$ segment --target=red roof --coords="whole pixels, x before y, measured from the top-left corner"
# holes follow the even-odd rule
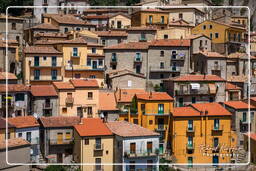
[[[8,77],[9,80],[14,79],[12,80],[17,80],[17,78],[15,74],[7,72],[8,73],[4,72],[0,72],[0,80],[6,80],[7,78]],[[6,74],[7,76],[6,78]]]
[[[226,56],[222,55],[221,54],[217,52],[205,51],[200,51],[199,54],[201,54],[205,56],[211,58],[209,57],[214,58],[226,58]]]
[[[143,89],[120,89],[115,92],[115,96],[118,103],[119,102],[128,103],[132,101],[132,99],[136,93],[137,94],[145,93],[145,90]]]
[[[74,80],[70,80],[71,84],[73,84],[74,87],[79,88],[77,87],[81,88],[84,87],[82,88],[89,87],[94,87],[98,88],[99,86],[97,80],[88,80],[76,79]]]
[[[148,46],[182,46],[189,47],[190,45],[190,40],[188,39],[181,39],[183,40],[179,39],[159,39],[161,40],[156,40],[152,41],[152,43]]]
[[[100,92],[99,95],[99,110],[110,111],[114,111],[119,109],[115,106],[117,106],[114,92]]]
[[[74,86],[69,82],[53,82],[53,85],[58,89],[74,89]]]
[[[102,120],[98,118],[82,118],[82,124],[74,125],[75,130],[77,131],[80,136],[98,136],[111,135],[113,134],[108,127],[104,124]]]
[[[226,83],[226,90],[240,90],[243,89],[234,84],[230,83]]]
[[[28,86],[21,84],[8,84],[8,92],[26,92],[30,91],[30,90],[29,86]],[[0,92],[6,92],[6,86],[7,85],[4,84],[0,85]]]
[[[122,43],[115,45],[104,48],[105,49],[118,49],[116,50],[123,49],[128,49],[128,50],[132,49],[139,50],[143,50],[148,49],[148,48],[150,44],[150,42],[129,42],[127,43]]]
[[[249,108],[249,104],[246,103],[242,101],[226,101],[228,102],[223,102],[223,104],[235,109],[248,109]],[[252,109],[256,109],[256,106],[250,105],[251,110]]]
[[[15,147],[17,148],[18,147],[22,148],[20,147],[30,146],[30,143],[22,138],[11,138],[13,139],[8,139],[8,143],[7,146],[8,144],[8,149]],[[1,142],[0,140],[0,149],[6,149],[6,140],[2,140]]]
[[[145,100],[166,100],[171,101],[174,99],[165,92],[147,92],[142,94],[138,94],[134,95],[138,98],[136,99]]]
[[[247,133],[248,134],[244,134],[249,137],[253,140],[256,141],[256,133],[249,133],[251,134]]]
[[[32,85],[31,88],[31,92],[33,96],[41,97],[50,96],[57,96],[57,93],[53,85]]]
[[[216,75],[195,75],[189,74],[191,75],[187,75],[176,77],[172,80],[176,81],[225,81],[224,79]]]
[[[34,116],[17,116],[19,117],[8,118],[8,122],[13,125],[17,128],[22,128],[35,127],[39,126],[39,124]]]
[[[80,123],[80,117],[76,116],[53,116],[51,117],[42,117],[39,119],[41,122],[44,128],[45,127],[51,128],[58,127],[56,128],[65,127],[71,127],[75,125]]]
[[[173,116],[175,117],[179,117],[194,116],[200,116],[200,112],[191,107],[176,107],[175,109],[174,107]]]
[[[197,110],[197,111],[202,112],[203,115],[214,116],[223,116],[228,115],[226,116],[231,116],[231,113],[220,104],[218,103],[200,103],[196,104],[191,104],[191,108],[192,107]],[[209,113],[206,113],[207,112]]]

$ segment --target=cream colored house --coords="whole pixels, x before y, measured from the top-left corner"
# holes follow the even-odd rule
[[[77,116],[89,118],[93,118],[98,117],[98,110],[99,106],[98,102],[99,94],[99,87],[97,81],[94,79],[90,80],[74,79],[76,80],[71,80],[67,82],[54,82],[53,84],[56,89],[59,99],[59,115],[62,116]]]
[[[101,165],[101,163],[107,163],[111,164],[114,163],[114,135],[101,119],[95,118],[82,118],[81,123],[74,126],[74,137],[76,141],[74,141],[74,151],[73,158],[76,163],[86,163],[89,165],[82,165],[81,168],[82,171],[92,170],[103,171],[101,170],[108,171],[113,171],[113,165]]]
[[[121,13],[118,13],[114,15],[109,17],[109,24],[110,28],[119,29],[123,29],[127,28],[131,26],[131,21],[130,17],[126,15]]]

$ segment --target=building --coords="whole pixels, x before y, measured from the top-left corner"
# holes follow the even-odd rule
[[[192,34],[188,36],[183,39],[190,39],[191,43],[191,54],[193,55],[198,53],[202,51],[203,52],[207,51],[210,52],[212,51],[212,46],[211,39],[208,37],[202,34]]]
[[[120,43],[125,42],[127,39],[127,35],[129,35],[125,32],[127,31],[111,30],[108,31],[97,31],[95,32],[98,36],[100,39],[100,43],[106,47],[119,44]]]
[[[18,80],[15,74],[7,72],[0,72],[0,84],[6,84],[8,79],[8,84],[17,84],[18,82]]]
[[[247,43],[246,36],[246,30],[242,27],[235,26],[224,23],[219,22],[210,20],[206,20],[193,28],[192,30],[192,34],[203,34],[211,38],[212,40],[212,50],[219,53],[227,55],[231,53],[238,52],[239,50],[241,51],[245,51]]]
[[[196,103],[218,102],[226,101],[225,100],[225,89],[226,81],[222,78],[216,75],[195,75],[189,74],[191,75],[186,75],[168,79],[164,80],[163,79],[163,84],[164,88],[168,93],[168,94],[174,98],[175,107],[176,106],[181,107],[185,105]]]
[[[100,43],[99,37],[96,33],[94,30],[94,32],[87,30],[81,30],[79,31],[72,31],[68,32],[68,38],[71,39],[75,39],[79,37],[81,37],[88,43],[100,44],[99,41]]]
[[[82,19],[95,25],[96,26],[96,30],[107,30],[109,27],[109,15],[86,15],[88,16],[83,16]]]
[[[230,83],[226,83],[226,89],[225,87],[226,93],[226,100],[224,101],[232,101],[241,100],[242,98],[242,88],[234,84]]]
[[[48,85],[55,81],[63,81],[63,75],[64,75],[62,70],[63,56],[62,52],[59,51],[52,47],[36,46],[29,46],[24,49],[24,54],[25,56],[23,61],[23,65],[24,83],[26,84],[37,85],[48,84]]]
[[[188,163],[187,167],[189,168],[193,167],[193,163],[212,163],[214,167],[217,164],[225,163],[229,163],[233,160],[236,153],[225,149],[236,148],[236,137],[235,133],[231,129],[231,113],[219,104],[217,103],[204,103],[202,104],[192,104],[188,106],[184,107],[180,107],[174,108],[171,119],[172,119],[170,128],[171,130],[171,138],[172,150],[175,163],[179,164],[183,164]]]
[[[16,137],[15,134],[15,129],[16,127],[8,122],[7,124],[8,128],[8,135],[6,135],[6,120],[2,117],[0,117],[0,141],[5,141],[5,139],[14,139]]]
[[[149,42],[155,40],[157,35],[157,27],[153,26],[137,26],[135,27],[131,27],[126,30],[127,34],[127,41],[125,42]]]
[[[89,170],[96,170],[113,171],[113,165],[101,165],[101,163],[114,163],[114,137],[111,131],[101,119],[97,118],[82,118],[80,123],[74,126],[74,140],[75,138],[73,158],[75,162],[80,163],[91,163],[92,165],[82,165],[81,168],[82,171]],[[93,164],[98,164],[94,166]]]
[[[79,124],[80,122],[80,117],[73,117],[67,116],[69,117],[61,116],[56,116],[52,117],[42,117],[39,119],[40,127],[40,146],[42,154],[47,163],[70,163],[73,159],[73,143],[74,137],[73,130],[73,126]]]
[[[6,86],[5,84],[1,84],[0,87],[0,116],[5,117],[8,115],[8,117],[22,116],[26,116],[30,114],[31,114],[31,103],[30,99],[31,97],[30,90],[29,86],[28,86],[21,84],[8,84],[8,93],[6,97]],[[9,108],[7,109],[8,113],[6,113],[6,108]]]
[[[106,125],[115,135],[114,149],[115,149],[114,155],[115,159],[114,158],[115,163],[123,163],[126,165],[116,165],[115,170],[125,171],[132,170],[154,170],[158,171],[159,157],[159,134],[150,130],[135,124],[129,123],[125,121],[115,121],[111,122],[107,122]],[[133,165],[139,163],[147,163],[150,165]]]
[[[31,144],[30,149],[31,147],[31,151],[30,156],[31,156],[30,161],[33,163],[39,163],[40,148],[39,141],[39,123],[38,123],[36,118],[32,116],[17,116],[19,117],[9,118],[8,117],[8,122],[16,127],[15,132],[15,137],[24,139],[25,140]]]
[[[8,149],[6,149],[6,142],[5,140],[1,140],[0,143],[0,159],[1,157],[0,165],[0,169],[3,170],[13,171],[17,170],[28,171],[30,170],[30,166],[28,165],[15,165],[13,164],[20,163],[24,163],[28,164],[31,163],[30,160],[30,143],[25,140],[21,138],[13,138],[8,140]],[[8,158],[6,158],[6,150],[8,150]],[[14,165],[7,164],[10,163]],[[8,161],[8,163],[5,162]]]
[[[245,140],[244,145],[244,150],[245,148],[246,152],[249,152],[249,147],[250,149],[251,159],[250,159],[244,162],[248,162],[250,160],[251,163],[254,163],[256,159],[256,153],[255,155],[256,148],[255,150],[256,144],[256,135],[255,133],[251,133],[249,134],[245,134],[244,137]],[[249,140],[250,137],[250,141]],[[250,142],[250,144],[248,143]]]
[[[90,117],[94,117],[92,118],[98,117],[99,97],[99,86],[96,80],[83,80],[77,79],[75,80],[71,80],[68,82],[54,82],[53,84],[57,92],[58,98],[59,115],[62,116],[76,116],[89,118]]]
[[[235,131],[237,136],[237,145],[239,146],[243,146],[244,144],[244,134],[248,132],[250,126],[251,131],[254,132],[255,132],[256,128],[255,120],[256,120],[254,113],[256,112],[256,106],[255,106],[251,104],[250,107],[250,114],[249,111],[249,104],[243,101],[227,101],[222,103],[222,104],[232,115],[232,124],[231,126],[233,131]]]
[[[116,14],[115,14],[111,16],[109,16],[109,21],[108,19],[109,27],[112,29],[125,29],[130,27],[131,25],[131,21],[130,16],[127,15],[122,13],[118,13]]]
[[[107,121],[113,121],[118,120],[119,116],[119,109],[117,107],[117,103],[116,101],[114,92],[110,91],[100,91],[99,94],[99,113],[104,115],[104,120]]]
[[[139,73],[135,73],[135,72],[125,69],[123,70],[115,71],[111,72],[106,75],[106,79],[107,87],[113,90],[120,89],[146,89],[146,77],[143,75]]]
[[[57,116],[59,112],[58,96],[58,95],[53,85],[33,85],[31,86],[32,102],[32,112],[35,117],[50,116]]]
[[[138,10],[131,14],[131,26],[133,27],[150,26],[155,26],[159,28],[166,28],[168,24],[169,20],[169,13],[165,11],[163,11],[159,9],[144,9],[142,10]]]

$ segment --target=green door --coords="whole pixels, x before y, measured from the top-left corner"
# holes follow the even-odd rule
[[[164,149],[163,148],[163,144],[159,144],[159,153],[162,154],[163,154]]]

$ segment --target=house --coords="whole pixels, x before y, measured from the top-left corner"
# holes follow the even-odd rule
[[[82,165],[81,168],[82,171],[89,170],[96,170],[113,171],[113,165],[104,165],[104,163],[114,163],[114,137],[112,132],[100,118],[82,118],[81,123],[74,125],[74,138],[75,140],[74,145],[74,149],[73,158],[76,163],[90,163],[93,165]]]
[[[114,92],[108,91],[100,91],[99,94],[99,112],[97,112],[104,115],[104,120],[109,121],[113,121],[118,120],[119,114],[119,109],[117,107],[117,103],[116,101]]]
[[[109,27],[109,15],[86,15],[88,16],[83,16],[82,19],[95,25],[96,26],[96,30],[107,30]]]
[[[244,134],[248,132],[250,126],[250,128],[253,133],[256,129],[255,119],[256,120],[254,113],[256,112],[256,106],[252,105],[252,104],[249,106],[249,104],[243,101],[227,101],[221,103],[232,115],[232,124],[231,126],[232,130],[236,132],[237,138],[237,145],[239,146],[243,146],[244,144]],[[250,112],[249,114],[249,109],[250,108]]]
[[[24,54],[25,56],[23,60],[23,65],[24,83],[27,84],[35,85],[50,84],[55,81],[62,81],[63,79],[62,67],[63,59],[63,53],[57,50],[53,47],[35,46],[29,46],[24,49]]]
[[[115,14],[111,16],[110,15],[108,19],[109,27],[112,29],[125,29],[130,27],[131,25],[131,21],[130,16],[127,15],[122,13],[119,13]]]
[[[211,39],[208,37],[202,34],[192,34],[186,37],[183,38],[186,39],[190,39],[191,43],[191,54],[193,55],[198,53],[202,51],[207,51],[211,52],[212,46]]]
[[[21,84],[8,84],[8,86],[7,88],[5,84],[0,84],[0,116],[4,117],[8,116],[9,117],[22,116],[26,116],[30,114],[31,114],[31,104],[30,99],[31,97],[30,90],[29,86],[28,86]],[[6,91],[8,87],[8,94],[6,94]],[[6,112],[6,107],[8,112],[7,114]]]
[[[255,150],[256,144],[256,134],[254,133],[247,133],[249,134],[245,134],[244,137],[245,141],[244,142],[244,150],[245,148],[246,152],[250,152],[249,151],[250,148],[251,158],[248,160],[244,162],[246,162],[250,160],[251,163],[254,163],[256,159],[256,153],[255,155],[256,149]],[[250,141],[249,139],[250,137]]]
[[[58,101],[58,95],[53,85],[33,85],[31,86],[32,102],[32,110],[33,114],[35,117],[50,116],[57,116],[59,112]]]
[[[195,75],[189,74],[191,75],[186,75],[167,79],[163,80],[163,84],[164,88],[168,93],[168,94],[174,98],[175,107],[176,106],[181,107],[185,105],[196,103],[218,102],[226,101],[225,100],[225,89],[226,81],[222,78],[216,75]]]
[[[235,26],[228,24],[210,20],[206,20],[193,28],[192,30],[192,34],[203,34],[211,38],[212,40],[212,51],[227,55],[238,51],[241,49],[241,50],[245,50],[246,44],[246,30],[242,27]]]
[[[135,11],[135,12],[131,14],[131,25],[132,27],[149,26],[155,26],[159,28],[166,28],[168,24],[169,20],[169,13],[165,11],[158,9],[143,9],[141,10]]]
[[[135,73],[132,71],[125,69],[124,70],[114,71],[106,75],[106,80],[108,88],[111,88],[112,90],[121,89],[146,89],[146,77],[143,75],[139,73]]]
[[[8,79],[8,84],[17,84],[18,82],[18,80],[15,74],[7,72],[0,72],[0,84],[6,84]]]
[[[70,116],[91,117],[98,117],[99,97],[99,86],[96,80],[87,80],[78,79],[74,80],[70,80],[69,82],[54,82],[53,84],[57,92],[58,98],[59,115],[62,116]]]
[[[1,140],[0,143],[0,159],[1,157],[0,165],[0,169],[3,170],[17,170],[28,171],[30,170],[30,166],[27,164],[30,164],[31,163],[30,158],[30,143],[25,140],[21,138],[13,138],[8,140],[8,147],[6,150],[6,142],[5,140]],[[26,163],[27,165],[18,165],[15,163]],[[8,158],[6,158],[6,157],[8,153]],[[6,151],[8,152],[6,155]],[[8,164],[11,163],[12,165]],[[8,163],[6,162],[7,160],[8,162]]]
[[[232,101],[241,100],[242,98],[242,88],[234,84],[230,83],[229,84],[227,81],[225,90],[226,92],[226,100],[224,101]]]
[[[83,30],[77,31],[73,30],[69,32],[68,33],[68,38],[71,39],[77,39],[75,38],[81,37],[88,43],[100,44],[100,39],[99,41],[100,37],[96,34],[95,30],[94,32],[87,30]]]
[[[101,44],[105,46],[106,47],[119,44],[120,43],[124,42],[128,39],[127,38],[128,35],[126,31],[112,30],[108,30],[110,31],[96,31],[95,34],[97,34],[100,39]]]
[[[174,108],[174,112],[172,113],[170,129],[171,129],[171,135],[170,133],[172,147],[173,157],[177,164],[187,164],[187,168],[193,167],[193,163],[211,163],[215,166],[217,164],[225,163],[229,163],[236,158],[236,153],[229,150],[225,150],[224,148],[236,148],[236,135],[231,129],[231,125],[232,121],[231,117],[231,113],[219,104],[217,103],[204,103],[200,104],[192,104],[188,106],[184,107],[178,107]]]
[[[126,31],[128,35],[127,36],[127,41],[125,42],[147,42],[151,41],[155,39],[157,34],[157,27],[153,26],[133,26],[129,28]]]
[[[148,129],[141,127],[141,126],[124,121],[114,121],[106,123],[107,127],[115,134],[114,151],[114,159],[115,163],[125,163],[122,165],[115,165],[115,170],[125,171],[132,170],[154,170],[158,171],[159,157],[159,134]],[[148,163],[148,165],[137,165],[140,163]]]
[[[40,148],[39,139],[39,123],[38,123],[36,118],[32,116],[17,116],[19,117],[8,118],[8,122],[16,127],[15,132],[15,137],[24,139],[25,140],[31,144],[30,149],[31,147],[31,154],[30,152],[31,157],[30,161],[33,163],[39,163]]]
[[[8,122],[7,125],[8,131],[8,135],[6,135],[6,120],[2,117],[0,117],[0,141],[5,141],[5,139],[14,139],[16,137],[15,134],[15,129],[16,127]]]
[[[72,156],[73,152],[74,136],[73,130],[73,126],[79,124],[80,122],[80,117],[75,116],[69,117],[71,116],[55,116],[51,117],[43,117],[39,118],[40,130],[40,146],[42,154],[47,163],[69,163],[73,160]]]

